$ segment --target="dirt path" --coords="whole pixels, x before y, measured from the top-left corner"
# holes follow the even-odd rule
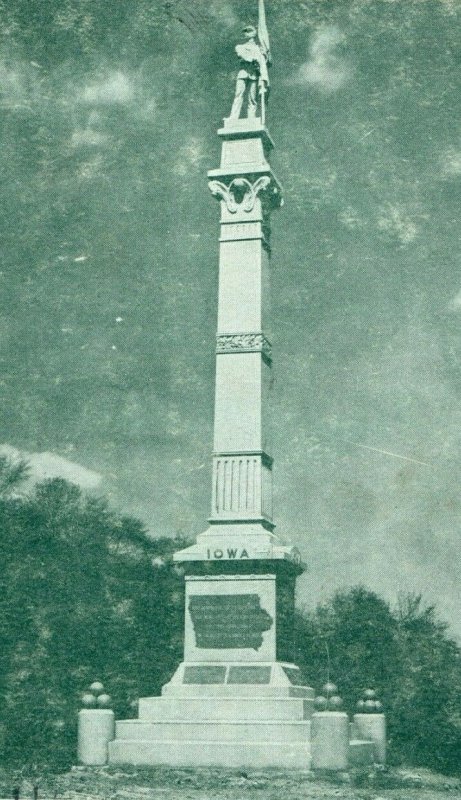
[[[49,775],[38,778],[39,800],[140,800],[301,800],[307,798],[332,800],[336,798],[343,800],[440,800],[450,798],[461,800],[461,781],[424,770],[382,770],[331,776],[319,776],[308,772],[270,771],[244,771],[216,769],[178,769],[160,768],[144,769],[130,768],[92,768],[74,767],[69,773],[58,775]],[[24,770],[23,776],[8,770],[0,770],[0,798],[12,798],[12,789],[20,785],[20,799],[25,800],[33,797],[33,782]]]

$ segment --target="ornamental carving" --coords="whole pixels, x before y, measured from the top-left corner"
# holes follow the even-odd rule
[[[232,214],[236,213],[240,210],[248,213],[252,211],[259,193],[268,189],[271,183],[270,177],[266,175],[259,178],[252,184],[247,178],[235,178],[227,185],[217,180],[213,180],[209,182],[209,188],[213,196],[225,202],[227,210]],[[278,192],[276,186],[273,192]]]
[[[243,351],[254,351],[261,352],[270,360],[272,351],[271,345],[267,338],[261,333],[239,333],[237,334],[221,334],[217,336],[217,353],[225,353]]]

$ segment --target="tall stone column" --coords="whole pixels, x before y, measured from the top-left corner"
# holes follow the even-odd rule
[[[271,674],[270,678],[287,684],[294,675],[292,638],[295,578],[302,571],[298,551],[284,545],[274,531],[272,508],[272,463],[268,406],[272,364],[272,352],[268,332],[270,265],[270,214],[282,204],[281,188],[268,161],[274,143],[259,118],[226,119],[218,135],[222,141],[221,166],[208,173],[210,191],[220,204],[219,288],[217,322],[214,444],[210,519],[208,529],[198,537],[195,545],[174,555],[186,571],[186,627],[183,677],[192,674],[187,668],[188,662],[235,664],[265,663],[285,665]],[[195,676],[211,676],[204,667]],[[251,685],[251,669],[242,671]]]
[[[219,132],[223,140],[221,168],[210,172],[210,190],[221,202],[218,321],[216,357],[216,381],[212,502],[210,524],[215,525],[257,525],[266,530],[272,531],[272,459],[269,453],[270,445],[268,410],[268,394],[272,366],[271,345],[267,335],[269,303],[269,257],[270,211],[281,203],[280,188],[265,158],[272,144],[266,130],[256,123],[252,130],[249,120],[244,120],[245,127],[226,127]]]

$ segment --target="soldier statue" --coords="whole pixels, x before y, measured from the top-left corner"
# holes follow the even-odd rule
[[[235,49],[240,61],[240,69],[237,76],[235,96],[230,114],[230,118],[234,119],[239,118],[242,108],[245,92],[247,92],[247,117],[255,118],[257,112],[258,90],[261,97],[261,104],[264,105],[264,97],[269,87],[268,65],[270,64],[267,51],[256,42],[257,31],[254,26],[249,25],[243,29],[244,43],[237,45]],[[264,116],[264,108],[261,115]]]

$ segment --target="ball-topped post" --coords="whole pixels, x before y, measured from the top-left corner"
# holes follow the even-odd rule
[[[329,680],[322,686],[321,693],[314,700],[315,711],[312,718],[312,765],[313,769],[338,771],[347,769],[349,758],[349,717],[342,709],[343,701],[339,694],[337,685]]]
[[[106,693],[103,683],[99,681],[93,681],[89,688],[82,693],[80,700],[83,707],[79,712],[78,719],[78,760],[85,765],[98,766],[106,764],[108,759],[108,744],[115,738],[115,718],[114,713],[110,707],[112,703],[110,695]]]
[[[361,737],[372,741],[374,746],[374,758],[377,763],[384,764],[386,760],[386,718],[383,712],[383,704],[378,698],[376,690],[372,688],[365,688],[362,692],[361,696],[357,703],[357,712],[354,716],[354,722]]]

